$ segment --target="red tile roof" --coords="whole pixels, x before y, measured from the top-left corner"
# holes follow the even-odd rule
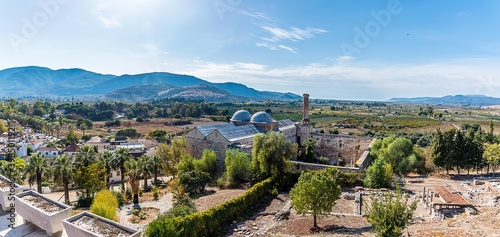
[[[458,193],[456,193],[452,194],[446,187],[442,186],[435,188],[435,190],[444,201],[444,202],[448,204],[461,205],[471,205]]]

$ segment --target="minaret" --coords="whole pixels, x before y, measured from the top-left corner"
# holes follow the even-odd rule
[[[310,120],[309,119],[309,94],[303,94],[303,115],[302,124],[305,125],[309,125]]]

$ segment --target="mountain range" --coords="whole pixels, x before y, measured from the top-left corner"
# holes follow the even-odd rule
[[[388,101],[391,102],[407,103],[430,104],[437,104],[458,105],[484,106],[492,105],[496,105],[500,104],[500,98],[496,98],[482,95],[449,95],[442,97],[425,97],[403,98],[393,98]]]
[[[164,72],[156,72],[131,75],[114,75],[97,73],[77,68],[53,70],[45,67],[29,66],[4,69],[0,71],[0,96],[7,97],[37,96],[56,97],[79,97],[94,98],[102,100],[143,101],[160,98],[172,98],[203,99],[207,101],[251,101],[274,100],[302,100],[301,96],[291,93],[285,93],[266,91],[259,91],[241,84],[232,82],[222,83],[213,83],[193,76],[176,74]]]

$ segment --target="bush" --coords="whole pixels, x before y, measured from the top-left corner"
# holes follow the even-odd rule
[[[220,229],[234,220],[241,219],[255,211],[254,206],[262,201],[269,195],[274,186],[272,179],[267,179],[255,185],[242,195],[236,198],[202,212],[193,213],[183,217],[169,218],[162,216],[151,222],[146,228],[144,232],[144,236],[154,237],[173,236],[199,237],[204,236],[216,236],[220,233]]]
[[[142,116],[140,116],[136,118],[136,122],[144,122],[144,120]]]
[[[116,220],[116,211],[118,207],[118,201],[115,195],[109,190],[105,189],[98,192],[95,197],[90,208],[90,212],[91,212],[102,217],[112,220]]]
[[[127,202],[124,197],[122,193],[118,191],[112,191],[112,192],[116,198],[118,202],[119,207],[120,206],[126,204]]]
[[[276,187],[275,186],[271,192],[271,194],[274,198],[278,197],[279,193]]]
[[[152,194],[155,201],[158,201],[159,199],[159,195],[158,188],[155,186],[153,186],[152,190]]]
[[[187,193],[191,194],[198,193],[204,191],[205,185],[209,182],[211,181],[210,175],[207,173],[202,171],[196,170],[194,171],[190,171],[182,174],[179,178],[179,185],[181,185]]]

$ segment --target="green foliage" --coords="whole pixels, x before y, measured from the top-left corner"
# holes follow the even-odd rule
[[[176,200],[173,205],[172,209],[171,209],[164,214],[163,213],[163,218],[168,218],[181,217],[189,215],[193,213],[197,212],[195,203],[188,197],[177,197]]]
[[[314,162],[315,156],[315,150],[318,145],[318,142],[312,138],[308,138],[303,142],[304,150],[305,150],[304,157],[304,161],[307,162]]]
[[[66,139],[72,143],[76,143],[79,139],[75,132],[74,131],[73,125],[72,127],[70,124],[69,129],[69,130],[65,137],[66,137]]]
[[[116,136],[124,136],[134,138],[139,137],[140,135],[137,131],[136,129],[132,128],[125,128],[127,129],[122,129],[117,131],[115,135]]]
[[[254,211],[254,207],[269,195],[274,186],[272,179],[268,179],[256,184],[242,195],[236,198],[202,212],[193,213],[184,217],[168,218],[163,216],[156,219],[147,226],[144,232],[144,236],[153,237],[161,237],[165,236],[184,237],[218,236],[222,227],[230,223],[234,220],[240,219]]]
[[[305,214],[310,211],[314,219],[314,227],[317,227],[317,215],[320,215],[330,213],[336,201],[340,197],[341,189],[337,182],[340,173],[336,168],[327,170],[316,172],[303,172],[295,185],[290,192],[290,196],[294,209],[300,214]]]
[[[30,185],[33,184],[36,180],[37,186],[37,192],[42,193],[42,182],[49,179],[51,175],[51,167],[49,164],[49,159],[46,157],[37,153],[28,158],[28,160],[26,166],[26,172]]]
[[[157,187],[155,186],[157,185],[153,186],[152,191],[153,199],[156,201],[160,200],[159,199],[159,192]]]
[[[424,158],[420,156],[414,147],[411,141],[405,138],[399,137],[392,136],[384,138],[383,140],[378,139],[373,145],[372,150],[370,153],[375,159],[381,159],[385,162],[391,165],[395,174],[401,175],[405,175],[410,172],[414,172],[423,173],[425,170],[425,165]]]
[[[188,154],[182,154],[180,159],[177,165],[177,175],[181,176],[184,173],[195,170],[195,158],[192,156]]]
[[[285,140],[284,134],[280,133],[279,134],[273,131],[270,131],[265,134],[259,134],[254,137],[254,142],[252,154],[252,165],[253,169],[261,173],[263,178],[270,177],[274,177],[279,176],[288,171],[290,167],[288,161],[289,159],[297,156],[297,144],[293,144]]]
[[[185,192],[189,193],[190,194],[199,193],[203,191],[207,183],[211,181],[210,175],[208,173],[198,170],[192,170],[194,171],[189,171],[182,174],[179,178],[179,185],[180,185],[184,188]]]
[[[401,189],[398,187],[395,193],[391,192],[386,192],[376,196],[372,196],[372,202],[368,209],[368,214],[367,219],[369,223],[373,225],[378,237],[397,237],[402,236],[403,231],[412,219],[416,208],[416,201],[410,202],[408,194],[402,194]]]
[[[279,193],[277,188],[275,186],[271,192],[271,194],[274,198],[278,197]]]
[[[13,182],[21,185],[24,184],[25,175],[26,167],[26,161],[20,158],[16,157],[11,161],[1,160],[0,163],[0,173]]]
[[[197,160],[194,161],[195,170],[197,170],[205,172],[209,174],[214,179],[217,173],[217,156],[215,152],[216,151],[205,149],[203,152],[201,159]]]
[[[152,131],[148,132],[148,136],[153,139],[159,142],[168,143],[170,141],[167,137],[168,134],[166,130],[159,129]]]
[[[121,206],[127,203],[126,199],[125,198],[121,192],[117,191],[112,191],[113,194],[116,198],[118,202],[118,205]]]
[[[161,159],[164,163],[165,169],[168,175],[177,176],[177,165],[180,161],[182,155],[187,153],[187,149],[186,140],[183,138],[174,138],[170,145],[164,144],[160,144],[158,147],[157,154]]]
[[[83,166],[78,168],[75,174],[75,184],[80,188],[77,192],[78,200],[78,206],[83,207],[89,207],[96,193],[101,190],[106,188],[106,182],[103,177],[106,177],[106,170],[105,165],[101,162],[96,162],[86,167],[87,166]]]
[[[381,159],[376,159],[372,165],[367,168],[366,172],[366,176],[364,180],[364,183],[367,187],[372,188],[386,188],[390,186],[392,178],[392,166]]]
[[[478,137],[471,129],[467,134],[462,130],[451,129],[443,133],[439,130],[435,133],[432,149],[432,159],[435,165],[440,168],[445,169],[448,173],[451,168],[456,168],[460,175],[460,169],[464,169],[469,170],[473,168],[478,169],[484,167],[483,158],[484,147]]]
[[[238,181],[245,181],[248,179],[250,171],[251,163],[250,156],[246,153],[238,150],[230,149],[226,151],[225,165],[226,169],[225,174],[222,176],[226,178],[226,181],[230,183],[234,183]]]
[[[105,218],[116,221],[116,211],[118,207],[119,203],[116,197],[110,190],[105,189],[100,191],[96,194],[96,195],[90,207],[90,212]]]

